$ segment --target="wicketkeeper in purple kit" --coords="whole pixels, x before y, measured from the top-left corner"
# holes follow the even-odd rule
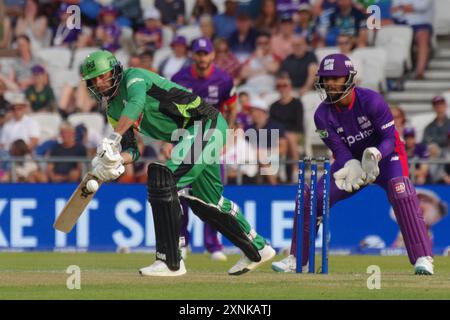
[[[356,72],[350,59],[342,54],[332,54],[325,57],[321,62],[317,75],[316,89],[321,93],[323,100],[316,110],[314,117],[317,133],[333,153],[334,161],[331,167],[330,208],[338,202],[352,196],[369,184],[375,183],[384,189],[393,208],[404,239],[410,263],[415,266],[415,274],[433,275],[432,249],[414,186],[408,177],[408,165],[405,149],[395,128],[393,118],[388,105],[380,94],[372,90],[355,86],[354,80]],[[281,261],[272,263],[272,269],[278,272],[296,272],[296,214],[295,216],[290,255]],[[309,230],[310,194],[309,186],[305,185],[305,205],[302,268],[307,271],[309,246],[308,239]],[[318,218],[315,230],[317,232],[321,220],[323,199],[323,177],[317,186],[317,210]]]

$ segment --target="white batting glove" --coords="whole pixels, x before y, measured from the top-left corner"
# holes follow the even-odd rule
[[[373,183],[376,179],[380,172],[378,165],[378,163],[381,159],[382,157],[381,153],[377,148],[373,147],[370,147],[365,149],[362,157],[362,168],[366,174],[365,184]]]
[[[119,165],[108,167],[104,165],[100,162],[93,168],[92,173],[95,176],[103,181],[111,181],[115,180],[121,176],[124,172],[125,168],[122,163],[117,164]]]
[[[107,167],[117,166],[119,163],[123,163],[123,159],[120,154],[121,148],[120,142],[123,136],[117,133],[113,133],[108,137],[103,139],[97,147],[97,159]]]
[[[365,183],[366,174],[362,168],[359,160],[353,159],[345,163],[344,167],[334,173],[333,176],[335,180],[336,185],[340,190],[344,190],[347,192],[352,192],[360,189]]]

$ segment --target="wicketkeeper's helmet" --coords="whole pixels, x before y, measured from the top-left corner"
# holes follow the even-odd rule
[[[349,94],[351,90],[355,85],[354,79],[357,72],[354,68],[353,64],[347,56],[343,54],[338,53],[336,54],[331,54],[325,57],[321,62],[318,70],[316,76],[317,77],[315,85],[316,90],[318,91],[325,103],[335,103],[339,101]],[[348,77],[344,84],[344,91],[332,92],[340,95],[334,99],[330,96],[330,92],[326,90],[323,79],[327,77]]]

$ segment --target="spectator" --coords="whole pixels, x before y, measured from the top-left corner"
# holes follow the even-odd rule
[[[302,3],[298,8],[298,22],[295,28],[295,33],[302,36],[306,39],[308,44],[315,48],[319,46],[321,47],[324,46],[323,39],[319,35],[317,31],[317,25],[314,20],[313,10],[311,5],[307,3]]]
[[[264,0],[262,4],[262,8],[260,14],[256,20],[255,25],[256,30],[260,32],[264,32],[272,34],[274,33],[278,25],[278,19],[276,7],[276,0]]]
[[[74,47],[77,45],[77,42],[81,34],[81,30],[77,28],[68,28],[67,26],[70,15],[67,11],[69,5],[65,3],[62,3],[59,8],[58,12],[59,20],[59,24],[54,31],[53,40],[53,45],[57,46]]]
[[[2,136],[4,125],[9,119],[10,117],[9,111],[6,106],[4,106],[0,105],[0,150],[5,151],[6,151],[2,146],[1,142],[2,140]],[[3,99],[3,95],[2,97],[0,99]],[[1,151],[0,151],[0,155],[1,155]]]
[[[49,112],[56,111],[56,106],[55,97],[53,91],[48,82],[48,74],[42,65],[37,65],[32,67],[32,79],[33,83],[25,90],[26,99],[27,98],[31,105],[32,111],[44,111]]]
[[[184,68],[172,77],[172,81],[192,90],[193,93],[198,95],[207,103],[220,111],[227,121],[229,125],[233,125],[235,121],[237,112],[236,102],[237,98],[232,77],[223,70],[217,67],[214,63],[215,52],[212,42],[206,38],[199,38],[194,41],[192,45],[192,52],[193,64],[189,67]]]
[[[328,32],[326,43],[329,47],[335,45],[338,34],[349,34],[355,37],[357,47],[365,47],[368,42],[368,33],[366,25],[366,15],[355,7],[352,0],[337,0],[337,6],[333,11],[330,16]]]
[[[427,145],[433,142],[438,144],[442,148],[448,148],[449,144],[448,132],[450,131],[450,120],[447,114],[447,103],[445,99],[441,96],[437,96],[432,99],[433,108],[436,115],[436,117],[431,123],[427,125],[425,129],[422,143],[427,144]]]
[[[315,76],[318,65],[316,56],[313,52],[308,50],[308,46],[305,38],[300,36],[295,36],[292,40],[293,53],[288,56],[281,64],[280,69],[281,72],[286,72],[290,76],[294,89],[299,90],[299,94],[302,95],[307,92],[313,90],[314,86]]]
[[[96,40],[99,45],[104,49],[113,52],[117,51],[120,47],[121,26],[117,22],[117,18],[119,14],[118,10],[112,6],[106,6],[101,9],[99,16],[100,23],[96,29],[95,34]]]
[[[239,111],[236,117],[236,121],[235,124],[236,128],[240,128],[244,130],[244,131],[251,127],[252,123],[251,117],[250,114],[250,97],[247,91],[241,91],[238,95],[238,101]]]
[[[72,113],[77,112],[89,112],[93,111],[97,106],[97,102],[90,93],[88,89],[85,81],[79,81],[77,85],[67,84],[63,87],[59,101],[58,105],[59,109],[58,110],[61,115],[65,118]]]
[[[139,29],[135,34],[135,38],[138,50],[150,50],[154,51],[162,47],[162,41],[163,33],[162,35],[161,17],[160,12],[155,8],[150,8],[145,11],[143,16],[144,20],[144,27]]]
[[[245,80],[245,87],[252,92],[261,94],[262,93],[267,93],[275,87],[275,78],[274,76],[278,71],[280,65],[279,60],[270,50],[270,35],[266,33],[262,33],[257,37],[256,44],[256,48],[243,66],[241,73],[241,77]]]
[[[355,77],[355,81],[356,85],[360,85],[363,78],[364,72],[362,62],[357,58],[353,55],[353,51],[356,45],[354,37],[350,34],[340,34],[337,38],[337,45],[339,49],[340,53],[344,54],[349,57],[352,62],[357,73]],[[366,77],[370,77],[372,75],[366,75]]]
[[[39,125],[31,118],[26,114],[29,108],[29,104],[23,93],[9,92],[5,94],[5,98],[11,106],[12,114],[12,118],[4,124],[0,143],[4,149],[9,150],[13,142],[20,139],[24,140],[31,152],[33,152],[39,141],[40,133]]]
[[[27,0],[25,5],[23,17],[19,17],[16,23],[14,34],[17,36],[22,34],[26,34],[30,39],[33,49],[36,49],[48,47],[50,45],[51,37],[51,33],[48,27],[48,22],[47,18],[40,9],[38,0]]]
[[[276,0],[277,6],[277,12],[281,15],[287,14],[292,15],[295,13],[299,5],[304,3],[308,3],[310,1],[308,0]]]
[[[253,124],[250,129],[256,130],[255,140],[251,139],[249,142],[257,149],[258,162],[263,173],[259,178],[262,182],[274,185],[278,183],[277,170],[275,170],[274,164],[278,164],[280,158],[285,158],[286,154],[287,144],[284,127],[283,125],[274,120],[269,117],[269,109],[266,102],[259,98],[253,97],[250,101],[249,105],[250,109],[250,113]],[[275,139],[278,135],[278,139]]]
[[[215,42],[214,41],[215,47],[215,51],[216,53],[214,63],[219,67],[232,76],[234,80],[235,85],[239,85],[241,81],[240,77],[241,65],[237,58],[233,54],[230,50],[227,40],[223,38],[217,38]]]
[[[233,53],[241,63],[244,62],[255,49],[255,43],[257,35],[256,30],[252,26],[252,22],[248,14],[244,13],[240,13],[236,18],[236,22],[237,30],[232,33],[229,38],[229,42],[230,48]]]
[[[75,129],[69,122],[63,122],[60,127],[60,134],[61,142],[52,147],[48,155],[51,157],[86,157],[87,153],[84,146],[76,143],[76,138]],[[47,173],[50,182],[55,182],[59,183],[64,182],[76,182],[80,181],[81,175],[81,163],[73,162],[50,162],[47,166]]]
[[[185,6],[183,0],[155,0],[154,6],[161,12],[161,20],[163,25],[171,26],[175,29],[185,24]]]
[[[292,177],[291,181],[295,182],[297,178],[297,165],[300,158],[300,152],[299,147],[301,135],[303,134],[303,106],[301,101],[293,96],[292,85],[289,75],[286,73],[281,73],[277,78],[276,87],[280,95],[280,99],[272,104],[270,107],[270,118],[282,124],[286,130],[287,148],[287,158],[293,162],[288,173],[288,177]]]
[[[278,57],[283,60],[289,55],[293,52],[292,42],[295,35],[295,25],[292,17],[290,14],[286,14],[280,17],[279,29],[277,33],[273,36],[272,36],[270,45],[272,53]]]
[[[191,60],[188,56],[188,50],[186,38],[182,36],[176,36],[174,40],[173,40],[171,44],[173,54],[164,60],[163,60],[159,68],[159,74],[168,79],[171,79],[174,74],[175,74],[183,68],[187,67],[191,64]]]
[[[392,0],[391,13],[397,18],[397,22],[403,23],[403,22],[411,26],[414,32],[414,42],[417,48],[416,61],[415,59],[416,73],[415,79],[419,80],[423,80],[426,67],[429,58],[431,45],[431,39],[433,31],[433,25],[434,2],[430,0],[423,0],[419,1],[415,0]]]
[[[238,6],[237,0],[225,0],[225,10],[223,14],[219,14],[213,17],[216,32],[216,36],[227,39],[237,30],[237,24],[236,17]]]
[[[41,171],[38,165],[32,158],[31,153],[26,143],[21,139],[20,139],[13,142],[10,148],[10,153],[11,157],[23,157],[24,161],[15,162],[14,170],[15,169],[14,175],[8,173],[5,177],[7,181],[12,182],[44,183],[47,182],[47,178],[45,174]],[[14,176],[15,180],[11,181]]]
[[[399,135],[399,138],[403,140],[403,133],[407,122],[406,120],[406,116],[404,111],[400,106],[396,105],[392,105],[390,108],[394,120],[394,124],[397,131]]]
[[[192,11],[191,15],[190,24],[194,24],[199,21],[201,16],[206,15],[208,15],[212,17],[216,15],[218,12],[217,6],[214,4],[212,0],[196,0],[196,2]]]
[[[427,146],[423,144],[417,142],[415,136],[415,130],[410,127],[404,129],[403,135],[405,142],[405,147],[408,159],[415,159],[426,160],[429,156]],[[414,183],[422,185],[426,183],[428,174],[428,165],[423,163],[416,165],[414,171],[410,173],[414,175],[412,178]]]
[[[9,49],[10,47],[12,36],[12,30],[10,17],[8,16],[4,3],[4,1],[0,1],[0,29],[1,27],[2,31],[0,34],[0,52],[6,49]]]
[[[214,25],[212,17],[209,15],[204,15],[200,17],[199,22],[199,26],[201,31],[202,37],[206,37],[212,41],[214,41],[216,34]]]
[[[241,175],[241,179],[242,184],[256,184],[256,176],[258,171],[257,158],[257,149],[245,139],[245,132],[241,128],[238,130],[232,130],[231,137],[227,137],[227,142],[221,157],[225,167],[226,179],[226,183],[229,185],[233,185],[238,184],[239,179],[239,175]]]
[[[140,56],[138,53],[131,53],[128,60],[128,67],[133,68],[140,68],[142,63]]]
[[[42,64],[42,60],[33,56],[32,52],[29,38],[25,35],[20,35],[16,41],[19,56],[13,65],[11,78],[18,84],[21,90],[25,90],[28,86],[32,84],[32,77],[31,68],[35,65]]]
[[[142,15],[141,4],[140,6],[141,0],[112,0],[112,3],[117,10],[121,13],[120,17],[118,19],[118,23],[122,26],[126,26],[131,28],[135,30],[137,29],[137,25],[142,23]],[[104,1],[102,2],[107,2],[111,3],[111,0]],[[86,1],[80,1],[82,3]],[[76,0],[74,1],[78,1],[80,0]]]
[[[146,50],[139,54],[139,56],[141,63],[141,68],[151,71],[156,73],[157,72],[153,67],[154,55],[153,51],[147,50]]]
[[[450,184],[450,154],[445,153],[443,149],[441,149],[436,143],[432,143],[428,145],[429,160],[446,160],[447,164],[442,163],[442,164],[433,163],[429,164],[428,179],[427,183],[436,184]]]

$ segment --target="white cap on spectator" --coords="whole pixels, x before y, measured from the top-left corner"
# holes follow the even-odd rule
[[[160,11],[158,9],[154,8],[150,8],[145,11],[143,16],[144,20],[152,19],[156,20],[160,20],[161,16]]]
[[[28,100],[27,100],[25,95],[21,92],[11,91],[7,91],[6,93],[5,91],[4,97],[7,102],[12,105],[28,105]]]
[[[268,104],[262,99],[258,97],[253,97],[249,102],[249,107],[252,108],[258,109],[263,111],[268,112],[269,108]]]

